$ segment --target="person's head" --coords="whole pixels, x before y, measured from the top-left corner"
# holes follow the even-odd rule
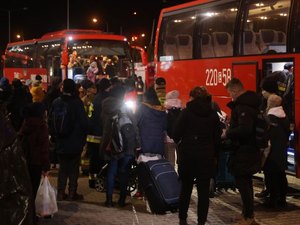
[[[239,96],[245,92],[244,86],[243,85],[241,81],[237,78],[233,78],[225,85],[227,86],[225,86],[229,94],[233,100],[236,100]]]
[[[123,100],[125,95],[125,88],[121,85],[116,85],[115,87],[114,85],[110,91],[110,96],[111,96],[115,98],[119,98],[117,99]]]
[[[289,71],[293,71],[293,67],[294,69],[293,64],[294,63],[287,63],[284,65],[284,69]]]
[[[280,71],[276,71],[274,72],[273,72],[269,75],[263,78],[262,82],[261,83],[262,94],[265,99],[269,99],[267,98],[272,94],[280,94],[280,90],[282,87],[280,86],[284,86],[285,76],[284,72]],[[284,87],[283,87],[284,89],[286,88]]]
[[[41,75],[37,74],[35,78],[35,80],[42,82],[42,78]]]
[[[76,86],[74,80],[70,79],[65,79],[63,82],[63,84],[62,89],[64,93],[73,94],[75,94],[76,90]]]
[[[160,101],[159,100],[156,92],[153,86],[151,86],[151,88],[150,86],[146,92],[145,91],[144,98],[145,102],[150,104],[153,105],[161,105]]]
[[[93,68],[97,68],[97,63],[94,61],[90,63],[90,66]]]
[[[282,98],[279,96],[275,94],[271,94],[268,99],[267,102],[267,110],[266,110],[267,112],[272,108],[276,107],[281,106],[282,102]]]
[[[207,87],[201,86],[197,86],[195,87],[190,91],[189,95],[191,99],[192,100],[198,98],[207,98],[211,96],[208,92],[206,88]]]
[[[111,87],[111,83],[110,83],[109,79],[105,78],[100,79],[102,80],[97,81],[96,85],[97,89],[98,92],[102,92],[106,90]]]

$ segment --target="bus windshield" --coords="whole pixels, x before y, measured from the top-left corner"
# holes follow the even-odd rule
[[[126,42],[122,41],[108,40],[73,40],[68,42],[68,53],[71,57],[75,52],[77,59],[76,65],[72,65],[71,59],[69,62],[68,69],[76,67],[77,71],[80,70],[87,71],[91,61],[98,61],[99,70],[101,70],[102,74],[107,74],[110,78],[115,76],[122,77],[128,77],[132,73],[132,69],[130,55],[130,50],[129,46]]]

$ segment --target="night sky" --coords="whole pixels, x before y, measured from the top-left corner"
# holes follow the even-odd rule
[[[101,29],[105,30],[107,26],[109,31],[119,35],[122,30],[122,34],[128,37],[144,33],[148,36],[145,42],[149,42],[153,21],[157,22],[160,11],[162,8],[190,1],[192,0],[69,0],[69,23],[70,29]],[[25,40],[37,38],[48,32],[64,29],[67,27],[67,0],[2,0],[0,6],[0,51],[2,55],[8,40],[8,10],[11,10],[11,41],[18,41],[15,35],[20,34]],[[92,23],[93,16],[99,19],[98,23]],[[133,15],[133,12],[137,12],[137,15]],[[27,9],[23,10],[25,6]]]

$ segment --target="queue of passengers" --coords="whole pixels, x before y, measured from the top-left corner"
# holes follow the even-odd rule
[[[126,111],[132,119],[135,129],[136,140],[135,145],[127,148],[123,154],[116,155],[109,151],[111,126],[110,118],[123,107],[126,96],[131,96],[135,82],[134,78],[129,78],[125,84],[116,77],[111,79],[103,78],[95,84],[91,81],[87,81],[77,86],[72,79],[66,79],[61,83],[60,78],[54,77],[47,93],[43,93],[41,86],[31,87],[30,94],[18,79],[12,81],[12,89],[5,78],[1,78],[1,105],[5,106],[14,128],[22,142],[22,147],[30,153],[27,157],[29,173],[35,196],[41,175],[47,175],[50,167],[48,135],[54,131],[47,129],[47,118],[59,104],[66,103],[70,113],[68,118],[69,123],[65,128],[69,133],[62,135],[51,135],[51,141],[54,142],[59,164],[57,188],[57,201],[67,200],[74,201],[83,199],[82,195],[77,192],[81,152],[86,144],[90,154],[90,174],[93,178],[99,171],[102,163],[108,163],[107,185],[105,206],[112,208],[115,204],[113,195],[114,181],[118,171],[121,173],[120,192],[117,204],[120,208],[126,206],[127,188],[130,165],[139,154],[156,154],[167,157],[171,160],[175,160],[165,148],[166,135],[178,146],[171,149],[173,155],[177,149],[178,174],[182,185],[179,203],[179,225],[187,225],[188,211],[192,189],[196,179],[198,195],[198,224],[205,224],[207,219],[209,204],[209,187],[210,179],[215,175],[218,161],[218,153],[221,149],[221,139],[229,139],[238,144],[231,154],[229,168],[234,177],[241,196],[242,204],[242,215],[237,219],[236,224],[258,224],[254,217],[254,211],[252,175],[260,170],[261,163],[259,150],[255,144],[255,135],[254,122],[260,106],[260,100],[256,93],[245,90],[240,80],[234,78],[225,86],[232,99],[228,105],[232,111],[231,115],[230,126],[222,131],[222,126],[217,113],[213,108],[211,96],[205,87],[194,87],[190,93],[190,100],[183,109],[178,98],[179,92],[166,95],[165,90],[165,79],[156,79],[155,85],[148,88],[135,111]],[[287,182],[284,170],[286,166],[285,156],[286,152],[285,146],[288,138],[288,118],[282,108],[282,98],[275,93],[267,95],[267,106],[264,111],[271,122],[268,139],[270,143],[271,152],[266,160],[265,168],[272,177],[280,176],[280,183],[273,182],[276,188],[271,189],[271,195],[275,200],[277,204],[268,204],[268,207],[285,207]],[[273,167],[278,161],[282,163],[282,168]],[[80,88],[87,92],[80,98]],[[282,157],[274,157],[275,152],[280,153]],[[281,135],[281,139],[273,139],[277,135]],[[262,87],[270,87],[265,82]],[[32,140],[33,135],[36,139],[33,144]]]

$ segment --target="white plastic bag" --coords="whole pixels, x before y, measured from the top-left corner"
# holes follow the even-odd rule
[[[52,186],[49,181],[48,176],[46,176],[41,178],[41,181],[38,189],[36,198],[35,200],[36,214],[41,217],[51,215],[57,212],[58,211],[56,198],[56,194],[55,190]]]

